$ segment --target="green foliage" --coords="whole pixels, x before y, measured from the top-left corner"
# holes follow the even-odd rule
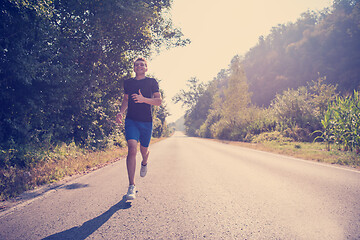
[[[5,170],[0,168],[0,201],[13,197],[14,197],[23,192],[30,189],[29,184],[28,186],[29,177],[29,173],[24,171],[17,168],[12,167]]]
[[[359,122],[360,116],[359,93],[355,91],[353,97],[339,97],[338,95],[346,96],[347,92],[352,91],[360,86],[359,78],[360,60],[359,50],[360,28],[360,5],[359,1],[344,0],[334,1],[332,12],[328,9],[318,13],[308,11],[302,14],[296,23],[290,23],[273,28],[270,35],[266,37],[260,36],[258,44],[247,53],[244,59],[235,56],[228,69],[221,70],[217,76],[200,92],[195,80],[190,92],[183,91],[177,96],[176,102],[181,101],[188,107],[185,117],[186,134],[194,136],[251,142],[275,142],[278,146],[282,146],[294,141],[310,142],[314,139],[326,141],[329,151],[331,143],[337,143],[345,149],[360,151],[359,145],[360,137]],[[338,163],[358,165],[358,161],[353,155],[351,161],[342,161]],[[293,143],[291,149],[297,151],[302,148],[303,144]],[[315,82],[309,80],[318,78]],[[252,96],[254,106],[250,100]]]
[[[304,141],[312,141],[311,137],[312,137],[311,133],[317,130],[321,129],[321,119],[324,113],[324,107],[336,97],[336,87],[322,83],[325,78],[319,78],[317,82],[313,81],[306,87],[301,87],[296,90],[291,89],[283,92],[283,94],[278,94],[273,101],[271,105],[271,109],[274,113],[275,118],[277,119],[278,127],[280,131],[287,131],[289,136],[292,136],[295,140]]]
[[[255,136],[252,142],[255,143],[274,142],[281,143],[288,142],[292,142],[293,140],[292,138],[286,137],[280,132],[278,131],[273,131],[269,132],[264,132]]]
[[[321,139],[325,141],[327,145],[327,150],[330,151],[330,144],[333,142],[334,138],[333,134],[332,133],[331,119],[332,111],[329,107],[324,116],[324,118],[321,122],[323,129],[324,130],[317,130],[313,132],[313,134],[320,133],[321,133],[321,136],[317,136],[314,140],[315,141],[319,139]]]
[[[165,95],[162,89],[160,89],[161,96],[163,101],[161,106],[152,106],[153,120],[153,132],[152,136],[158,138],[159,138],[163,136],[169,136],[170,132],[169,133],[170,130],[167,125],[166,118],[170,115],[166,107],[165,99]]]
[[[209,88],[212,87],[212,98],[206,98],[212,103],[205,121],[204,121],[199,130],[199,136],[206,137],[210,137],[222,139],[234,140],[251,141],[252,136],[270,128],[273,123],[269,118],[265,118],[266,114],[260,109],[250,105],[250,100],[251,94],[248,89],[247,80],[241,63],[241,59],[239,56],[235,56],[232,61],[228,70],[226,71],[222,70],[209,86]],[[214,90],[216,86],[218,90]]]
[[[335,2],[332,11],[328,9],[318,13],[308,11],[302,14],[296,23],[290,23],[273,28],[270,35],[266,37],[260,36],[258,44],[247,53],[244,59],[235,56],[228,69],[220,71],[217,77],[207,85],[204,91],[196,92],[196,83],[190,92],[182,91],[176,100],[184,103],[188,108],[185,118],[186,131],[188,135],[231,140],[252,141],[257,140],[257,135],[276,130],[281,133],[282,137],[298,141],[310,141],[314,139],[323,139],[329,143],[333,141],[343,145],[350,149],[357,148],[359,139],[358,120],[356,105],[339,97],[337,91],[340,90],[342,95],[359,87],[360,63],[359,59],[360,19],[360,5],[358,1],[340,0]],[[328,110],[328,105],[334,101],[338,103]],[[255,106],[269,106],[266,108],[260,108]],[[317,81],[308,81],[317,77]],[[256,105],[251,104],[250,97]],[[336,126],[333,119],[337,119]]]
[[[247,78],[243,69],[241,65],[241,60],[239,56],[235,56],[232,60],[230,67],[229,76],[227,80],[227,86],[224,90],[224,96],[222,100],[221,109],[221,114],[225,121],[229,122],[232,127],[238,128],[242,121],[244,116],[243,111],[249,106],[250,102],[250,94],[248,90]]]
[[[81,148],[74,143],[62,144],[49,149],[44,148],[40,150],[28,149],[26,159],[34,158],[42,161],[33,162],[29,166],[23,167],[12,166],[5,168],[0,167],[0,201],[2,201],[16,196],[26,190],[32,189],[43,184],[53,183],[63,178],[63,177],[86,172],[90,170],[114,161],[120,157],[126,154],[125,148],[113,147],[107,149],[107,151],[94,151]],[[17,154],[12,152],[7,153],[1,150],[0,154],[1,158],[7,157],[10,158]],[[123,135],[120,140],[119,138],[117,142],[126,146],[126,142]]]
[[[20,159],[26,156],[25,152],[32,148],[50,148],[59,144],[75,142],[79,146],[91,149],[105,149],[121,132],[112,121],[118,110],[117,102],[121,100],[123,79],[130,77],[133,66],[133,59],[139,55],[147,56],[163,47],[172,47],[187,44],[188,40],[182,38],[181,32],[172,26],[171,19],[167,18],[166,10],[170,8],[171,1],[82,1],[78,0],[70,1],[32,1],[6,0],[1,2],[0,23],[0,107],[0,148],[7,152],[13,148],[15,156],[7,160],[4,158],[0,159],[3,165],[10,166],[14,165],[27,166],[32,160]],[[165,125],[166,109],[160,109],[157,116],[161,124]],[[163,125],[157,132],[163,132]]]
[[[263,131],[268,128],[266,120],[259,115],[260,110],[255,107],[250,107],[250,98],[251,94],[248,91],[248,87],[246,77],[241,64],[241,57],[235,56],[232,60],[229,69],[220,71],[217,77],[204,88],[204,86],[197,86],[197,81],[192,81],[192,86],[188,92],[182,91],[178,94],[175,102],[181,101],[189,107],[185,117],[186,134],[193,136],[198,136],[210,138],[228,139],[235,140],[249,140],[254,133]]]
[[[215,138],[218,122],[221,120],[221,114],[215,109],[211,109],[209,112],[205,121],[200,127],[199,131],[199,135],[200,137],[209,138]]]
[[[311,101],[307,90],[304,86],[296,90],[291,89],[286,91],[282,94],[278,94],[271,105],[271,108],[275,111],[275,116],[278,120],[279,126],[280,124],[282,130],[296,126],[303,128],[315,126],[313,125],[317,123],[317,117],[314,111],[314,106],[310,105]]]
[[[320,136],[311,133],[322,128],[321,121],[324,115],[328,114],[325,107],[337,97],[336,86],[325,83],[326,77],[319,77],[317,81],[312,81],[306,86],[300,87],[295,90],[291,89],[277,95],[270,107],[265,109],[250,105],[250,99],[251,93],[248,92],[247,82],[238,57],[233,60],[228,70],[223,70],[219,73],[218,77],[208,84],[206,89],[197,98],[193,98],[195,102],[187,112],[185,118],[186,134],[193,136],[251,142],[261,133],[277,130],[282,133],[283,137],[299,141],[311,141],[315,138]]]
[[[322,135],[316,139],[323,139],[328,145],[328,150],[330,150],[330,144],[334,142],[338,145],[343,147],[344,150],[349,150],[351,151],[356,150],[359,154],[360,146],[360,99],[358,91],[354,91],[353,95],[345,97],[337,97],[335,101],[331,104],[329,106],[324,118],[321,122],[324,128],[320,131]]]
[[[187,84],[188,90],[186,91],[182,89],[181,88],[180,93],[176,94],[172,99],[174,103],[182,102],[182,106],[184,107],[184,106],[188,109],[190,109],[194,107],[197,103],[201,95],[204,93],[206,85],[202,83],[199,83],[199,80],[195,77],[191,77],[193,78],[189,79]]]
[[[316,79],[317,75],[326,76],[327,84],[338,85],[338,90],[343,94],[350,93],[360,86],[360,80],[358,76],[360,75],[360,46],[359,42],[360,38],[360,2],[349,0],[334,1],[333,9],[325,9],[320,12],[309,11],[302,14],[300,18],[294,23],[291,22],[273,27],[269,36],[261,36],[257,45],[250,49],[246,54],[243,64],[248,79],[250,92],[253,92],[252,102],[259,106],[269,106],[276,94],[288,89],[296,89],[301,86],[306,86],[308,79]]]
[[[208,99],[211,98],[210,91],[206,91],[206,84],[200,83],[198,79],[194,77],[188,80],[188,84],[187,85],[188,89],[186,91],[182,89],[178,94],[174,96],[172,100],[175,103],[182,102],[182,106],[187,108],[185,116],[185,130],[188,135],[193,136],[197,136],[197,132],[201,125],[205,121],[209,108]]]

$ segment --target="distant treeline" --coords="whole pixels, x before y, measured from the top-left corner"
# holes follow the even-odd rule
[[[326,83],[338,85],[338,90],[343,94],[352,93],[354,89],[358,89],[360,84],[360,8],[358,0],[335,0],[332,7],[324,10],[320,12],[308,11],[302,14],[300,18],[294,23],[282,24],[272,28],[271,33],[265,37],[261,36],[257,45],[249,50],[246,54],[243,63],[249,85],[249,90],[253,93],[252,102],[260,106],[269,106],[275,95],[289,88],[297,88],[301,86],[305,86],[309,81],[317,79],[320,76],[326,76]]]
[[[171,0],[139,1],[115,1],[111,0],[97,1],[92,0],[86,1],[45,0],[39,1],[4,0],[0,4],[0,167],[25,166],[37,161],[29,152],[43,147],[48,149],[57,145],[74,143],[78,146],[90,149],[102,149],[111,144],[116,144],[122,137],[122,127],[117,127],[113,121],[121,101],[123,80],[131,76],[134,59],[138,56],[148,56],[161,47],[172,47],[187,44],[188,40],[182,38],[181,31],[173,27],[171,20],[162,13],[171,6]],[[154,136],[161,136],[166,130],[165,118],[169,114],[163,105],[154,112]]]
[[[324,137],[324,116],[329,113],[329,108],[334,108],[335,101],[340,102],[342,96],[350,95],[348,107],[336,108],[338,114],[345,116],[342,120],[351,122],[339,130],[339,117],[332,116],[331,122],[333,138],[329,141],[344,145],[348,149],[359,149],[360,141],[358,136],[360,123],[360,111],[353,110],[360,107],[358,92],[354,91],[360,87],[360,5],[359,1],[336,0],[331,8],[318,13],[310,12],[303,13],[296,23],[291,23],[274,27],[270,35],[266,37],[260,37],[258,44],[243,57],[235,55],[228,69],[221,70],[215,78],[207,84],[200,83],[196,77],[192,78],[188,81],[188,90],[181,90],[172,100],[176,102],[182,102],[188,109],[185,115],[186,134],[194,136],[253,142],[258,142],[260,133],[271,132],[277,132],[279,137],[298,141],[312,141]]]

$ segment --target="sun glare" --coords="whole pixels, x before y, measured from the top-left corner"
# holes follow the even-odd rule
[[[221,1],[209,0],[175,0],[171,12],[175,26],[181,29],[185,36],[191,39],[191,44],[187,46],[169,50],[161,53],[150,61],[150,65],[149,72],[161,80],[161,86],[164,90],[167,97],[166,101],[169,109],[173,115],[169,118],[169,122],[174,121],[184,114],[184,110],[179,105],[175,105],[170,101],[174,95],[186,86],[186,82],[192,77],[196,77],[203,82],[209,82],[215,77],[220,70],[227,67],[233,57],[238,54],[243,55],[252,47],[256,45],[260,36],[265,36],[269,34],[272,28],[278,25],[296,21],[300,16],[300,14],[308,10],[322,10],[323,8],[331,6],[332,0],[296,0],[292,1],[284,0],[267,0],[253,1],[225,0]]]

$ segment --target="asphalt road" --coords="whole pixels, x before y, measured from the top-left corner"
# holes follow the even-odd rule
[[[144,178],[139,178],[139,167],[136,175],[137,199],[133,201],[125,201],[124,197],[128,186],[126,169],[124,159],[118,162],[45,192],[34,198],[0,213],[0,239],[132,239],[322,239],[360,239],[360,172],[351,170],[239,147],[204,139],[188,138],[178,132],[175,136],[152,145],[148,175]]]

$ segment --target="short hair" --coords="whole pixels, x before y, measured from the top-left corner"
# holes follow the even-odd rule
[[[146,67],[147,66],[147,62],[145,58],[143,57],[138,57],[134,62],[134,66],[137,61],[141,61],[145,62]]]

